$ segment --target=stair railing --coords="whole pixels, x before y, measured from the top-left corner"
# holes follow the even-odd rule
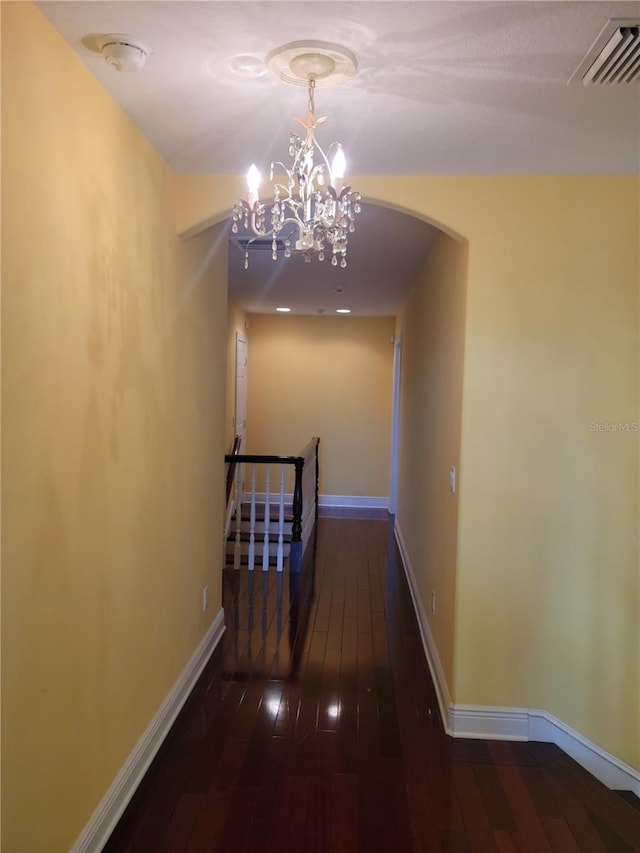
[[[252,571],[258,562],[264,572],[273,564],[277,571],[282,571],[288,550],[291,572],[301,572],[302,560],[315,528],[318,512],[318,452],[319,438],[314,437],[298,456],[281,456],[231,453],[224,457],[230,472],[233,468],[233,486],[228,493],[225,533],[225,547],[232,547],[232,556],[227,550],[227,565],[230,558],[234,568],[238,568],[245,562]]]
[[[235,508],[235,496],[234,485],[236,480],[238,464],[238,459],[241,441],[241,437],[237,434],[234,439],[231,453],[225,456],[225,461],[227,468],[225,489],[226,493],[226,506],[225,517],[224,538],[226,542],[228,536],[233,515]]]

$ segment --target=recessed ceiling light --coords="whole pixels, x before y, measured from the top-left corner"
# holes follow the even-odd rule
[[[277,306],[276,311],[282,313],[287,313],[291,311],[291,308],[287,307],[278,307]]]
[[[350,314],[351,312],[351,310],[347,308],[338,308],[340,309],[336,309],[336,313],[343,314]]]

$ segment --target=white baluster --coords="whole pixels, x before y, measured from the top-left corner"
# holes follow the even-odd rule
[[[236,471],[235,494],[236,529],[234,547],[234,569],[237,570],[240,568],[241,554],[241,527],[242,521],[241,517],[242,511],[242,481],[241,466],[238,467]]]
[[[281,463],[280,470],[280,482],[279,505],[278,537],[277,554],[277,571],[282,573],[283,567],[283,550],[284,528],[284,501],[285,479],[285,465]]]
[[[256,465],[252,462],[251,471],[251,489],[250,512],[250,530],[249,545],[248,564],[249,570],[254,570],[255,564],[255,533],[256,511]]]
[[[270,464],[266,464],[265,481],[265,495],[264,518],[264,534],[263,557],[262,565],[263,571],[267,571],[269,566],[269,532],[270,522]]]

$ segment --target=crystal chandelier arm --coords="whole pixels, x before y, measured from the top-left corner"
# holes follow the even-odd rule
[[[307,173],[305,176],[305,187],[309,194],[315,192],[315,182],[321,185],[324,181],[325,173],[328,177],[330,185],[332,181],[332,176],[330,164],[326,155],[312,131],[309,131],[308,137],[305,141],[305,153],[310,154],[309,160],[309,164],[311,168],[307,169]],[[321,159],[320,163],[313,164],[313,155],[314,151],[320,155]],[[297,162],[298,158],[295,159],[293,169],[297,171]]]
[[[276,234],[287,224],[293,224],[299,229],[304,228],[304,221],[297,211],[303,208],[302,202],[299,202],[294,199],[287,199],[287,208],[292,215],[280,218],[278,221],[278,228],[273,227],[267,228],[264,217],[265,205],[260,202],[260,209],[249,209],[245,202],[248,219],[248,225],[255,234],[260,237],[264,237]]]
[[[313,147],[317,150],[321,157],[323,162],[315,167],[312,174],[316,172],[323,172],[325,169],[328,176],[330,185],[331,185],[333,178],[330,163],[324,151],[314,136],[312,136]]]
[[[256,236],[263,237],[267,236],[269,232],[266,228],[264,222],[264,206],[261,204],[261,211],[257,214],[256,210],[254,209],[250,211],[249,226]]]

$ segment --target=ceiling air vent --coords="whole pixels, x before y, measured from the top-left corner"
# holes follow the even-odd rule
[[[570,81],[582,80],[584,85],[630,83],[640,80],[640,20],[619,20],[613,19],[608,21]]]
[[[240,236],[231,238],[231,242],[240,248],[244,253],[247,249],[252,252],[259,251],[267,251],[271,252],[273,247],[273,237],[253,237],[255,238]],[[276,244],[277,251],[283,251],[285,248],[285,242],[284,238],[277,237]]]

